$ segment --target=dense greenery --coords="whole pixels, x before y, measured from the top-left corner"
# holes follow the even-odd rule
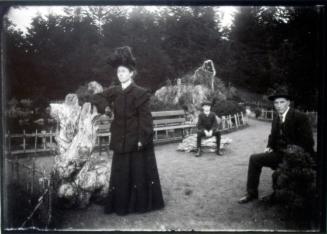
[[[285,152],[282,163],[280,164],[278,169],[273,173],[274,183],[275,197],[277,201],[284,205],[290,213],[296,217],[300,217],[308,219],[314,219],[313,215],[316,215],[320,212],[317,206],[318,202],[318,194],[316,184],[316,179],[317,175],[315,163],[311,156],[300,147],[295,145],[290,145]]]
[[[215,103],[212,108],[213,113],[214,112],[219,116],[226,116],[231,115],[238,114],[245,111],[245,110],[244,106],[239,105],[236,101],[230,100],[222,100],[215,102]]]
[[[35,16],[26,35],[13,26],[11,22],[6,21],[5,40],[6,71],[8,99],[15,98],[19,99],[26,98],[39,99],[47,96],[50,100],[62,99],[66,94],[75,90],[80,86],[90,81],[95,80],[106,86],[116,81],[114,71],[105,62],[110,51],[117,46],[130,45],[137,59],[138,76],[136,82],[154,91],[166,84],[167,80],[174,80],[194,70],[206,59],[213,59],[217,70],[217,76],[229,87],[244,88],[252,92],[263,94],[276,83],[287,83],[295,99],[295,104],[305,109],[317,108],[317,103],[319,36],[318,8],[314,7],[285,8],[269,7],[241,7],[236,14],[233,26],[229,29],[221,27],[219,15],[214,7],[197,6],[189,7],[165,7],[158,11],[150,11],[143,7],[135,7],[130,12],[124,7],[93,6],[95,7],[66,7],[64,15]]]

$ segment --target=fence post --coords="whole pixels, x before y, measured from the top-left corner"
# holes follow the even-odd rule
[[[157,142],[158,138],[158,132],[157,134],[158,131],[156,129],[155,134],[155,139]]]
[[[237,116],[238,115],[234,114],[235,124],[237,129],[239,126]]]
[[[38,131],[36,128],[35,137],[35,146],[34,144],[35,148],[34,147],[35,150],[35,155],[37,152],[37,139],[38,135]]]
[[[41,132],[42,136],[42,142],[44,151],[46,148],[46,132],[47,134],[46,130],[42,130]]]
[[[35,157],[33,157],[32,160],[32,175],[31,190],[31,195],[32,195],[34,191],[34,187],[35,173]]]
[[[19,165],[17,155],[15,157],[15,167],[16,175],[16,179],[18,182],[20,177],[19,172]]]
[[[8,132],[7,138],[8,144],[8,154],[10,158],[11,155],[11,135],[9,130]]]
[[[25,132],[25,128],[23,131],[23,150],[24,154],[26,150],[26,145]]]
[[[101,155],[102,149],[102,139],[99,135],[98,137],[99,141],[99,155]]]
[[[53,137],[52,134],[52,129],[51,127],[49,134],[50,132],[50,143],[52,146],[52,140],[53,142],[52,137]]]
[[[51,221],[52,217],[52,188],[53,184],[52,182],[52,178],[51,175],[49,180],[47,180],[48,190],[49,207],[48,216],[48,221],[46,227],[48,227]]]

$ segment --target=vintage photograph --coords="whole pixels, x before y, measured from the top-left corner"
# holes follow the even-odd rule
[[[2,98],[3,122],[2,191],[1,195],[2,231],[133,231],[300,231],[319,232],[325,229],[324,162],[319,130],[322,88],[323,14],[325,5],[294,6],[172,5],[89,5],[16,5],[6,8],[2,18]]]

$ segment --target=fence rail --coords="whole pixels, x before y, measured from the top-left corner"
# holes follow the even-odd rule
[[[24,129],[22,134],[10,134],[10,131],[6,135],[6,154],[12,155],[33,153],[52,152],[56,152],[56,145],[55,140],[56,132],[50,130],[49,132],[36,130],[36,131],[32,133],[27,133]],[[196,129],[196,123],[185,123],[185,127],[178,125],[174,126],[170,126],[172,132],[178,129],[182,129],[182,134],[179,136],[170,136],[166,131],[159,127],[154,128],[155,135],[154,142],[156,143],[174,140],[178,140],[183,139],[186,135],[191,133],[193,129]],[[231,130],[240,128],[247,125],[247,116],[246,118],[242,112],[233,115],[223,116],[221,118],[221,123],[219,127],[222,132],[230,131]],[[95,147],[101,151],[102,147],[106,147],[109,145],[111,133],[108,131],[97,133],[97,138]],[[164,131],[166,132],[162,134],[163,138],[157,137]]]
[[[241,113],[233,114],[235,115],[222,116],[221,121],[221,125],[220,130],[224,132],[224,131],[228,131],[232,129],[235,129],[246,126],[248,121],[247,120],[247,119],[242,112]]]

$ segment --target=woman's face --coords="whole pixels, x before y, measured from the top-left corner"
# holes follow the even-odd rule
[[[132,71],[128,68],[124,66],[119,66],[117,70],[117,75],[120,82],[120,83],[124,83],[130,81],[132,79],[133,75],[133,71]]]

